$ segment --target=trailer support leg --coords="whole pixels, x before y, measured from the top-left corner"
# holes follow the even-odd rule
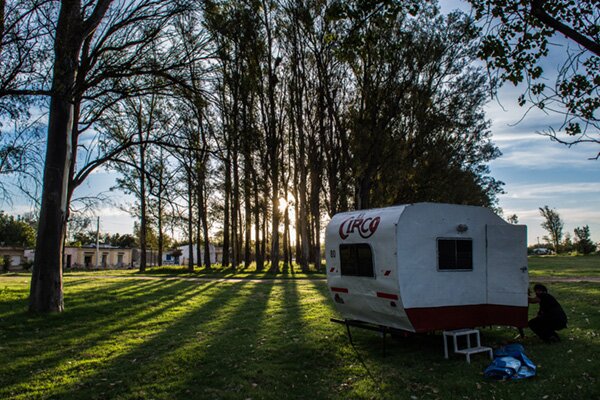
[[[348,320],[345,320],[345,323],[347,330],[348,337],[351,345],[353,345],[353,341],[350,329],[350,323],[349,325]]]
[[[379,332],[382,336],[383,343],[382,344],[383,356],[385,357],[387,348],[386,341],[386,337],[388,334],[393,335],[394,333],[405,332],[400,330],[382,325],[378,325],[372,324],[357,320],[345,319],[344,320],[331,318],[330,321],[336,323],[342,324],[346,326],[346,328],[350,344],[354,346],[353,340],[350,328],[350,326],[353,326],[377,332]]]

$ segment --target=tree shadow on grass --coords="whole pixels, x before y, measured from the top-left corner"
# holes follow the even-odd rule
[[[80,372],[76,380],[53,391],[52,395],[62,398],[110,398],[123,397],[134,398],[159,397],[165,390],[170,391],[179,378],[172,379],[185,371],[180,361],[189,362],[193,354],[186,350],[180,357],[174,360],[172,355],[180,352],[180,348],[185,347],[185,343],[197,341],[203,329],[219,320],[220,310],[235,301],[237,293],[245,287],[246,283],[233,283],[231,284],[220,284],[199,302],[189,299],[176,310],[172,310],[163,321],[148,321],[148,325],[158,325],[156,332],[144,336],[139,340],[131,340],[123,344],[114,354],[97,361],[95,368]],[[133,333],[133,327],[129,326],[127,330]],[[207,334],[218,334],[218,331]],[[77,374],[77,369],[72,374]]]
[[[88,297],[99,301],[81,301],[78,306],[74,306],[63,313],[54,315],[38,316],[24,313],[13,320],[16,335],[7,342],[11,349],[11,357],[17,360],[7,364],[7,380],[1,385],[7,390],[16,390],[27,387],[29,383],[38,379],[37,375],[42,372],[50,377],[55,369],[66,369],[65,364],[78,364],[72,360],[86,361],[97,358],[97,353],[101,353],[103,344],[119,338],[141,328],[148,319],[157,318],[171,308],[188,300],[213,286],[212,284],[201,286],[184,282],[173,282],[157,287],[155,283],[148,284],[154,288],[148,288],[133,298],[119,299],[110,296],[108,303],[103,293],[124,288],[126,283],[120,282],[89,291],[84,290],[82,297],[73,292],[73,298]],[[22,329],[25,323],[28,329]]]
[[[171,358],[174,363],[185,353],[195,355],[185,360],[188,364],[182,380],[170,390],[169,397],[185,399],[190,398],[238,399],[254,385],[258,385],[258,377],[260,373],[260,349],[261,343],[258,337],[265,320],[270,318],[272,297],[274,286],[273,282],[249,284],[247,291],[236,294],[236,301],[226,310],[222,320],[217,324],[212,324],[199,335],[201,340],[186,342]]]
[[[7,311],[0,311],[0,318],[16,317],[21,316],[20,318],[35,319],[36,314],[27,313],[29,294],[29,286],[25,287],[18,290],[19,292],[18,299],[7,301],[0,298],[0,310],[9,310]],[[115,289],[129,287],[132,285],[126,282],[120,281],[122,282],[116,282],[107,287],[106,283],[99,288],[85,288],[85,292],[89,297],[97,293],[103,293],[108,289]],[[72,298],[70,295],[70,291],[74,289],[81,290],[75,287],[81,286],[87,283],[96,283],[99,281],[95,279],[91,279],[87,280],[77,280],[74,285],[70,282],[66,282],[64,286],[65,295],[67,304],[69,303]],[[52,321],[52,318],[62,318],[63,313],[58,314],[51,314],[45,315],[41,314],[36,316],[43,316],[42,319]],[[2,321],[0,321],[0,327],[2,327]],[[9,323],[12,320],[8,319]]]
[[[270,379],[274,386],[278,388],[278,395],[267,392],[261,394],[267,398],[275,399],[279,396],[298,399],[313,398],[330,398],[331,392],[329,385],[330,379],[338,374],[341,360],[338,356],[335,346],[331,346],[329,321],[324,321],[322,317],[328,314],[321,295],[313,282],[290,280],[283,287],[281,310],[275,323],[281,328],[281,340],[271,342],[269,346],[269,362],[277,366],[270,371]]]

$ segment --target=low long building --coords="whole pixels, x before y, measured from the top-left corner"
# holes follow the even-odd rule
[[[81,247],[65,246],[64,251],[63,267],[66,269],[75,268],[125,268],[133,266],[132,255],[132,249],[115,247],[107,245],[100,245],[98,249],[93,245],[86,245]],[[26,250],[25,253],[27,260],[33,262],[35,255],[35,250]]]
[[[88,245],[89,246],[75,247],[67,246],[64,250],[64,264],[65,268],[118,268],[122,268],[132,266],[132,249],[128,248],[120,248],[111,246],[102,245],[96,250],[96,246]]]

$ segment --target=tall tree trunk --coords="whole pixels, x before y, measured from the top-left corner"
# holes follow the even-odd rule
[[[162,147],[160,147],[159,152],[160,162],[159,166],[159,170],[157,178],[157,228],[158,232],[157,245],[158,246],[157,253],[157,265],[162,266],[163,255],[164,251],[164,232],[163,225],[164,211],[163,196],[165,192],[165,181],[164,173],[166,168],[164,158],[164,151]]]
[[[239,212],[240,202],[239,193],[240,188],[239,185],[239,176],[238,155],[237,148],[234,148],[233,154],[232,175],[233,173],[232,192],[232,200],[231,215],[232,221],[231,225],[232,243],[232,263],[234,270],[238,267],[240,260],[239,233],[238,231],[239,219],[238,220]]]
[[[229,266],[230,262],[230,212],[231,186],[231,174],[230,151],[228,148],[227,152],[227,156],[225,160],[225,170],[224,205],[223,235],[223,253],[222,264],[225,268]]]
[[[315,162],[316,163],[310,165],[310,209],[312,225],[312,236],[313,240],[312,259],[317,269],[319,269],[321,260],[320,259],[320,189],[321,185],[320,176],[320,170],[319,163]],[[317,145],[313,139],[309,144],[310,148],[309,152],[316,161],[317,156]]]
[[[70,207],[71,201],[74,191],[76,188],[74,180],[76,163],[77,161],[77,154],[78,138],[79,134],[78,129],[78,125],[77,121],[79,120],[81,103],[81,99],[79,96],[75,101],[73,109],[74,109],[73,118],[73,123],[71,135],[71,149],[76,151],[71,151],[71,155],[72,159],[69,174],[69,185],[67,199],[67,212],[65,224],[65,228],[67,230],[67,226],[70,216]],[[68,233],[65,229],[65,236],[63,242],[67,241],[66,240],[66,236]],[[64,253],[62,257],[64,258]]]
[[[242,215],[241,200],[239,202],[239,207],[237,211],[238,213],[238,230],[237,237],[238,261],[238,265],[242,263],[242,253],[244,234],[244,220]]]
[[[304,98],[306,94],[306,85],[307,79],[304,52],[301,47],[300,19],[299,11],[302,6],[298,3],[292,14],[295,22],[292,27],[292,75],[290,99],[291,107],[292,132],[297,132],[297,137],[293,141],[292,149],[294,162],[293,190],[295,201],[296,233],[296,259],[305,273],[308,269],[309,253],[309,242],[307,226],[309,222],[307,212],[308,203],[306,193],[307,189],[306,146]]]
[[[162,198],[164,189],[163,174],[163,167],[161,164],[158,180],[157,218],[158,240],[158,265],[162,266],[163,253],[164,247],[163,217],[163,203]],[[162,160],[162,149],[161,147],[160,155]]]
[[[310,242],[308,232],[308,228],[309,220],[307,210],[308,206],[307,187],[307,170],[305,160],[307,159],[306,154],[306,143],[303,126],[303,120],[300,115],[297,122],[299,135],[298,140],[298,148],[297,167],[299,170],[298,198],[299,210],[298,220],[299,224],[296,228],[299,236],[299,243],[295,244],[301,248],[299,260],[303,272],[307,272],[310,255]]]
[[[202,254],[203,256],[202,243],[202,215],[203,211],[202,208],[200,188],[197,187],[198,192],[196,194],[197,200],[197,210],[198,212],[196,230],[196,247],[197,263],[199,268],[203,263],[203,259]]]
[[[279,202],[279,165],[280,161],[279,157],[280,147],[279,133],[277,128],[276,101],[276,88],[277,82],[276,69],[279,62],[274,58],[273,51],[273,46],[274,40],[273,36],[272,15],[273,9],[272,5],[269,1],[263,0],[262,4],[263,20],[266,37],[266,81],[266,91],[267,99],[264,103],[266,122],[267,150],[269,163],[268,167],[270,172],[269,177],[271,185],[270,204],[272,213],[271,218],[271,252],[270,256],[271,266],[270,270],[274,272],[278,271],[279,265],[279,236],[278,231],[280,223],[280,217],[278,208]]]
[[[244,198],[244,223],[243,227],[244,231],[240,238],[243,238],[244,252],[244,267],[248,268],[252,260],[251,253],[251,228],[252,216],[251,201],[252,197],[251,174],[252,165],[251,146],[252,134],[249,122],[249,114],[252,110],[248,107],[248,97],[242,98],[242,140],[243,172],[243,177],[242,182]]]
[[[251,196],[252,198],[251,189],[251,171],[249,155],[245,155],[244,165],[245,163],[243,184],[244,188],[244,209],[245,213],[244,234],[244,263],[246,268],[248,268],[251,261],[251,229],[252,215]]]
[[[283,257],[284,261],[283,270],[286,271],[291,267],[293,271],[293,267],[291,264],[290,239],[290,227],[289,210],[289,206],[286,206],[284,213],[284,221],[283,244]]]
[[[252,172],[252,176],[254,197],[254,214],[255,236],[255,246],[256,268],[257,271],[262,271],[264,268],[264,254],[261,247],[261,225],[260,223],[261,207],[259,199],[259,190],[258,179],[256,171],[253,168]]]
[[[295,161],[294,166],[292,181],[292,186],[291,193],[294,199],[294,213],[295,221],[294,219],[295,233],[295,243],[294,256],[297,263],[301,263],[302,256],[300,242],[300,232],[299,225],[300,227],[299,210],[299,192],[298,188],[299,184],[298,163],[298,159],[297,152],[294,145],[293,150],[294,154],[293,157]]]
[[[201,167],[197,165],[202,162],[198,159],[199,155],[197,153],[195,162],[196,164],[196,186],[195,184],[196,194],[197,221],[196,230],[196,247],[197,263],[199,268],[202,263],[202,232],[201,228],[202,224],[202,216],[205,212],[204,207],[203,209],[204,203],[202,196],[201,179]]]
[[[206,207],[204,208],[205,212],[202,215],[202,225],[204,240],[203,242],[204,246],[204,264],[206,269],[212,269],[212,262],[210,256],[210,243],[207,214],[206,211]]]
[[[370,200],[371,182],[372,180],[370,175],[365,174],[358,178],[358,185],[356,193],[356,208],[359,210],[366,209],[370,208]]]
[[[210,242],[208,224],[208,215],[206,200],[206,187],[204,175],[204,169],[201,172],[200,184],[198,186],[198,199],[199,221],[200,225],[198,228],[199,233],[198,236],[199,237],[198,241],[200,244],[200,229],[202,229],[203,243],[203,262],[204,266],[207,270],[212,268],[210,256]],[[200,253],[197,254],[200,260]]]
[[[279,265],[279,232],[280,218],[278,206],[279,206],[279,160],[277,156],[278,151],[278,147],[277,145],[272,154],[274,158],[274,162],[271,163],[271,183],[272,187],[271,192],[271,209],[272,213],[271,218],[271,232],[272,236],[271,241],[271,253],[270,257],[271,263],[271,271],[274,272],[278,271]]]
[[[145,155],[144,145],[140,145],[140,166],[139,164],[140,171],[140,248],[141,252],[140,257],[140,265],[139,269],[141,273],[146,270],[147,262],[147,222],[146,199]],[[141,125],[139,138],[141,143],[143,139],[141,133]],[[137,122],[141,124],[141,120]]]
[[[64,310],[63,294],[62,263],[63,244],[65,236],[68,204],[69,176],[72,159],[72,134],[74,110],[73,106],[74,98],[73,88],[77,74],[78,54],[83,40],[78,40],[81,36],[82,25],[79,1],[64,2],[61,7],[56,30],[54,53],[54,63],[52,93],[50,104],[46,153],[43,181],[42,201],[40,213],[40,221],[37,234],[35,257],[30,290],[29,309],[35,312],[59,312]]]
[[[188,250],[189,254],[188,263],[188,268],[189,272],[194,272],[194,248],[193,244],[194,240],[194,233],[193,226],[194,228],[193,219],[193,180],[191,171],[191,167],[187,172],[188,188]]]
[[[267,252],[267,245],[269,241],[269,237],[267,229],[268,211],[268,194],[265,194],[264,200],[261,205],[262,213],[263,217],[261,223],[262,236],[261,249],[262,258],[264,263],[268,258],[270,261],[270,256]]]

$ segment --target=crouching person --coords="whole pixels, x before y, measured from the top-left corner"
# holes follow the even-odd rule
[[[529,328],[539,337],[545,342],[561,341],[556,331],[563,329],[567,326],[567,318],[563,309],[556,299],[550,294],[545,286],[537,283],[534,287],[535,297],[529,298],[529,303],[539,303],[539,310],[537,316],[528,322]]]

